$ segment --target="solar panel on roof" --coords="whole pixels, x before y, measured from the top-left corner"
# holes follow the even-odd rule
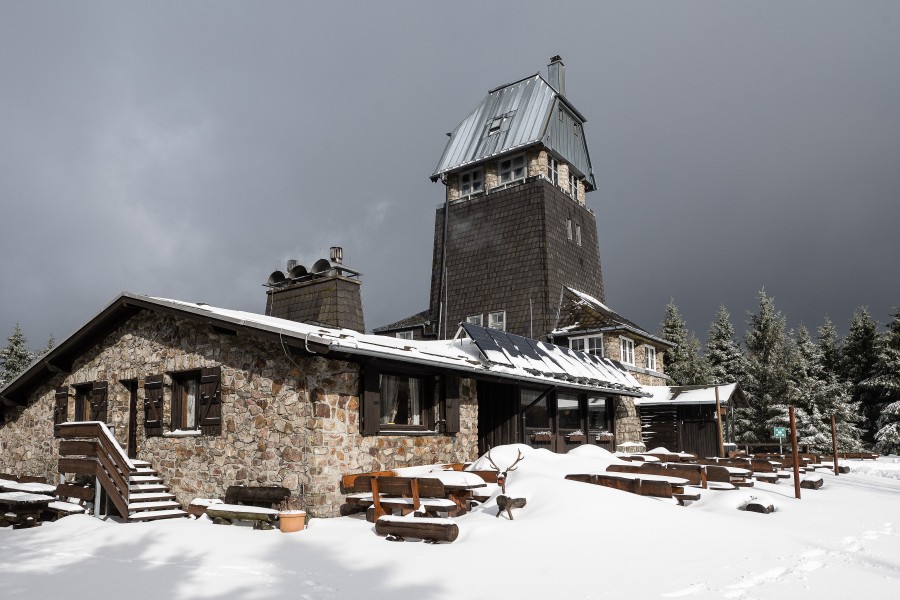
[[[507,352],[512,357],[519,357],[521,354],[512,339],[510,339],[510,335],[502,331],[494,329],[487,329],[486,332],[496,343],[501,348]]]
[[[489,334],[487,329],[470,323],[461,323],[462,326],[467,335],[471,338],[482,353],[489,362],[510,366],[514,366],[510,359],[505,355],[496,341]]]

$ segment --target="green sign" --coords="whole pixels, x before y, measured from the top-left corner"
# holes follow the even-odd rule
[[[787,427],[774,427],[774,437],[779,439],[783,439],[786,438]]]

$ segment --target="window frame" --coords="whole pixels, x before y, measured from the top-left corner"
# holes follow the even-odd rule
[[[581,225],[576,225],[575,232],[575,240],[578,247],[582,247],[582,242]]]
[[[408,340],[412,340],[414,339],[412,331],[400,331],[395,333],[395,337],[398,339]]]
[[[633,366],[636,366],[634,356],[634,340],[627,337],[621,336],[620,339],[620,362]],[[625,350],[627,345],[627,351]]]
[[[559,186],[560,177],[559,179],[560,164],[558,160],[554,157],[552,155],[548,155],[547,166],[547,177],[550,182],[554,185]]]
[[[194,431],[199,429],[199,422],[200,370],[195,370],[171,373],[172,384],[171,389],[171,416],[170,427],[173,432],[182,431]],[[194,384],[194,398],[193,415],[189,415],[189,406],[184,396],[186,384]],[[193,426],[189,422],[191,417],[193,417]]]
[[[174,434],[197,432],[201,435],[220,435],[222,416],[221,381],[221,366],[170,373],[171,382],[170,421],[170,432]],[[189,407],[182,395],[187,382],[195,382],[196,388],[193,411],[193,426],[189,422]]]
[[[459,408],[460,380],[458,376],[442,372],[438,373],[429,370],[410,368],[406,366],[383,365],[376,363],[364,364],[361,376],[359,433],[364,436],[381,435],[454,435],[460,431],[460,412]],[[383,399],[382,379],[384,375],[399,377],[416,378],[422,381],[422,390],[421,423],[417,425],[382,423]]]
[[[484,192],[484,172],[483,168],[479,167],[465,171],[459,173],[459,196],[462,198],[467,197]],[[464,184],[464,180],[468,176],[470,180],[469,184]],[[469,185],[469,191],[464,191],[464,185]],[[478,181],[478,189],[475,189],[474,182]],[[478,175],[477,179],[473,176]]]
[[[464,321],[469,324],[473,324],[483,328],[483,313],[478,313],[480,314],[467,316]]]
[[[493,311],[488,313],[488,324],[487,328],[506,332],[506,310],[501,310],[499,311]],[[502,323],[502,327],[496,327],[494,318],[499,315],[503,318],[496,321]]]
[[[645,357],[645,367],[647,370],[656,371],[657,369],[657,363],[656,348],[652,346],[646,344],[644,345]]]
[[[567,240],[572,242],[573,238],[573,223],[571,218],[567,218],[566,222]]]
[[[576,336],[569,338],[569,345],[570,349],[587,353],[592,354],[601,358],[605,356],[605,352],[603,334],[592,334],[580,336]],[[578,341],[583,342],[584,349],[579,350],[573,347],[573,342]],[[594,350],[600,350],[598,352]]]
[[[526,179],[527,173],[527,165],[524,152],[497,161],[497,168],[499,185],[503,185]],[[515,165],[517,160],[521,160],[521,176],[514,175],[518,169]],[[509,167],[504,168],[503,163],[509,162]],[[504,174],[508,175],[504,179]]]
[[[574,200],[578,200],[578,180],[576,175],[572,172],[570,166],[569,179],[569,189],[570,195]]]

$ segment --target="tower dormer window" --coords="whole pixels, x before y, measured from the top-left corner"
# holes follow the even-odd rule
[[[522,179],[525,177],[525,156],[522,154],[505,159],[500,160],[498,164],[498,168],[500,184],[503,184]]]
[[[460,178],[460,196],[468,196],[477,193],[482,192],[484,188],[483,175],[483,170],[479,168],[461,173]]]
[[[552,157],[548,157],[548,169],[547,174],[549,181],[555,185],[559,186],[559,164],[558,160]]]

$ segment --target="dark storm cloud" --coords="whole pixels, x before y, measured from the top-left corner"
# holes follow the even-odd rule
[[[51,332],[65,337],[123,290],[258,311],[264,307],[263,281],[290,257],[309,264],[341,244],[351,265],[362,271],[366,321],[371,329],[427,307],[434,211],[444,189],[428,180],[450,131],[490,88],[544,69],[549,55],[561,53],[567,65],[568,95],[589,120],[586,131],[599,189],[587,199],[597,215],[607,300],[614,308],[654,330],[673,295],[693,328],[701,334],[723,301],[740,325],[763,285],[792,322],[816,326],[827,313],[843,327],[856,306],[866,304],[880,321],[900,300],[896,263],[900,249],[894,230],[900,219],[900,82],[895,73],[900,52],[900,9],[894,4],[821,2],[560,4],[552,17],[545,3],[463,3],[453,6],[400,3],[320,3],[4,4],[0,9],[0,62],[4,91],[0,98],[0,337],[20,321],[35,347]]]

